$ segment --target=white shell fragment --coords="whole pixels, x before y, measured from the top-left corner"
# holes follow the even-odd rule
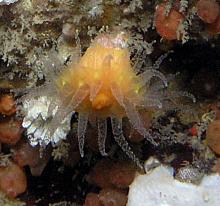
[[[52,111],[50,113],[49,111],[49,107],[52,102],[56,101],[45,96],[40,97],[36,99],[25,100],[23,103],[23,107],[25,114],[25,116],[23,120],[22,126],[27,129],[28,140],[29,138],[31,146],[35,146],[39,144],[41,146],[45,146],[49,144],[50,142],[53,144],[57,144],[60,140],[65,139],[70,129],[70,122],[72,114],[68,115],[56,130],[51,137],[49,129],[50,128],[50,124],[51,120],[57,111],[58,107],[58,106],[54,107]]]
[[[7,5],[17,2],[19,0],[0,0],[0,5]]]
[[[220,177],[217,173],[209,176],[204,176],[199,185],[196,185],[191,183],[181,182],[173,178],[173,172],[172,168],[168,168],[164,166],[159,166],[146,174],[142,175],[138,175],[130,186],[127,206],[178,206],[220,206]]]

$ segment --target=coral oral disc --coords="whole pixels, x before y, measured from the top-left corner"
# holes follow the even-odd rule
[[[111,108],[112,102],[111,96],[110,98],[107,94],[103,93],[100,93],[100,95],[99,93],[93,101],[92,104],[92,108],[96,110],[100,110],[109,108],[110,106]]]

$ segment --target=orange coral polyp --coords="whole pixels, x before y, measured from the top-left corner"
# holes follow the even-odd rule
[[[161,105],[160,99],[156,94],[151,97],[151,93],[147,94],[148,90],[145,83],[149,83],[152,77],[156,77],[160,79],[164,85],[167,85],[166,77],[158,71],[153,69],[149,69],[137,76],[131,65],[130,54],[126,44],[127,40],[123,32],[115,35],[109,34],[102,34],[97,37],[78,62],[73,64],[61,74],[57,81],[58,89],[62,102],[56,114],[52,120],[50,129],[53,131],[58,127],[60,121],[64,119],[70,112],[74,111],[78,112],[78,126],[77,131],[79,146],[79,150],[82,157],[84,154],[84,143],[88,121],[96,121],[98,129],[98,144],[101,155],[108,155],[105,151],[105,141],[107,134],[107,118],[111,119],[113,137],[125,153],[140,167],[142,166],[139,160],[135,155],[129,146],[123,134],[122,125],[122,118],[127,116],[133,126],[142,136],[147,137],[154,142],[145,127],[139,114],[140,107],[157,107]]]
[[[127,48],[113,47],[106,47],[96,41],[87,50],[80,60],[78,64],[73,64],[68,70],[63,73],[58,81],[59,87],[63,94],[75,93],[79,89],[83,86],[88,86],[90,93],[89,92],[90,110],[102,110],[107,116],[112,113],[111,108],[112,106],[116,106],[115,102],[116,102],[111,90],[111,84],[115,82],[120,85],[121,91],[125,96],[129,89],[134,83],[133,81],[136,77],[136,75],[133,71],[130,62],[130,57],[129,52]],[[118,104],[118,110],[121,110],[121,106]],[[89,104],[87,100],[87,105]]]

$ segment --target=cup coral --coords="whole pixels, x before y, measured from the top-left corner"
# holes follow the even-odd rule
[[[142,107],[160,107],[161,103],[157,97],[153,98],[149,97],[146,93],[147,91],[145,87],[152,77],[156,76],[163,81],[164,85],[168,84],[163,74],[156,70],[147,70],[143,73],[137,76],[131,65],[129,51],[127,47],[125,33],[121,32],[116,34],[102,34],[98,36],[87,50],[78,63],[74,63],[60,75],[56,82],[57,88],[59,92],[62,103],[52,121],[51,131],[58,127],[59,123],[69,113],[74,110],[79,113],[78,128],[78,135],[79,147],[81,156],[84,155],[83,149],[87,123],[90,117],[96,117],[90,119],[96,119],[98,126],[98,135],[99,149],[102,155],[106,155],[105,146],[105,141],[107,133],[107,118],[111,117],[112,128],[113,134],[116,141],[129,156],[137,162],[138,160],[133,153],[123,135],[122,128],[122,118],[127,116],[135,129],[144,136],[150,138],[148,131],[146,130],[137,110]]]
[[[74,111],[78,113],[78,128],[77,130],[80,155],[84,157],[84,145],[88,120],[89,122],[97,123],[98,129],[98,141],[99,149],[102,155],[107,155],[105,148],[105,142],[107,134],[107,118],[111,119],[112,132],[115,140],[122,149],[138,166],[142,167],[139,161],[128,144],[123,134],[122,125],[122,117],[128,117],[132,126],[143,136],[153,143],[156,143],[145,127],[139,112],[144,109],[157,108],[161,108],[169,102],[170,94],[165,92],[164,89],[167,85],[166,77],[160,72],[153,68],[147,68],[144,72],[137,75],[131,65],[129,49],[127,43],[128,38],[124,32],[120,32],[114,34],[106,33],[98,35],[90,46],[85,52],[78,62],[74,62],[61,72],[52,84],[53,89],[49,88],[50,94],[47,98],[51,100],[47,106],[47,115],[49,115],[50,111],[54,111],[50,118],[46,117],[43,120],[50,119],[47,125],[46,129],[42,128],[44,136],[47,137],[47,141],[42,140],[42,135],[32,134],[37,137],[39,142],[48,142],[48,137],[52,137],[52,143],[57,131],[65,121],[66,117]],[[28,121],[27,129],[32,127],[32,123],[37,121]],[[36,102],[39,97],[34,97],[35,105],[39,105]],[[41,93],[43,97],[46,92],[45,88]],[[156,78],[154,82],[150,82],[153,77]],[[32,108],[31,110],[36,110],[40,113],[39,109]],[[26,111],[26,113],[30,116],[31,111]],[[36,116],[28,119],[35,120]],[[173,93],[174,99],[177,94]],[[40,93],[38,88],[38,95]],[[26,100],[31,102],[33,100]],[[53,96],[55,93],[55,99]],[[40,130],[36,128],[36,131]]]

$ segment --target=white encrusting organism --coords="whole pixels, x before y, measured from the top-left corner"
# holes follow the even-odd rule
[[[65,139],[70,129],[70,122],[72,113],[69,114],[60,124],[53,134],[50,133],[49,129],[51,120],[56,113],[58,108],[58,106],[53,107],[55,108],[50,108],[51,104],[51,101],[56,101],[45,96],[42,96],[38,98],[28,99],[23,102],[23,108],[25,115],[24,119],[23,120],[22,126],[27,129],[27,135],[31,145],[34,146],[39,145],[43,147],[47,146],[50,143],[56,145],[60,140]]]
[[[161,165],[151,170],[144,175],[138,174],[130,186],[128,198],[127,206],[175,206],[219,206],[220,200],[220,195],[219,197],[220,189],[220,178],[219,174],[215,174],[209,175],[204,176],[199,185],[186,182],[181,182],[175,179],[174,178],[174,172],[173,168],[168,167]]]
[[[17,2],[19,0],[0,0],[0,5],[7,5]]]

